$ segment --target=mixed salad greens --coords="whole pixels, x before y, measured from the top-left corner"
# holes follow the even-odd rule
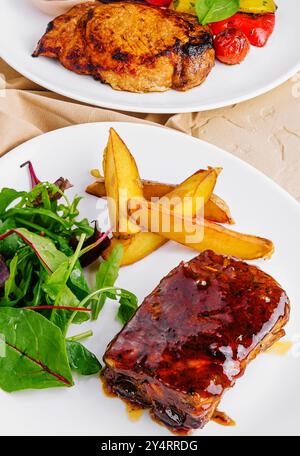
[[[72,337],[66,337],[71,323],[80,324],[89,320],[98,318],[107,298],[119,301],[117,317],[122,324],[126,323],[137,307],[137,297],[129,291],[114,287],[123,253],[122,245],[118,245],[106,261],[101,261],[92,288],[88,285],[83,269],[97,259],[110,242],[108,233],[102,233],[86,219],[79,219],[78,204],[82,198],[76,196],[71,202],[64,192],[72,186],[67,179],[60,178],[54,183],[42,182],[37,178],[31,163],[27,162],[31,177],[32,189],[28,192],[5,188],[0,191],[0,387],[7,392],[33,388],[37,389],[74,385],[71,370],[83,375],[99,374],[102,366],[95,355],[82,345],[81,340],[92,335],[92,330]]]

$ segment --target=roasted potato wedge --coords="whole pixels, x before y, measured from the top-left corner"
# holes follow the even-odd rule
[[[185,218],[168,210],[160,204],[144,201],[140,206],[138,213],[139,222],[141,227],[152,232],[201,252],[207,249],[211,249],[217,253],[227,255],[234,256],[246,260],[270,257],[273,253],[274,249],[273,243],[267,239],[251,235],[243,234],[227,229],[212,222],[204,220],[196,221],[190,218]],[[168,224],[164,221],[169,220]],[[135,214],[135,219],[137,218],[137,214]]]
[[[205,204],[209,201],[217,181],[218,176],[221,171],[221,168],[210,168],[207,170],[201,170],[191,176],[166,195],[159,199],[159,204],[175,212],[176,214],[194,217],[200,212],[204,217],[204,212]]]
[[[235,224],[228,205],[223,199],[213,193],[205,206],[204,213],[205,219],[215,222],[225,224]],[[144,197],[149,201],[153,198],[160,198],[173,191],[177,186],[172,184],[168,184],[156,182],[148,180],[142,180]],[[103,177],[98,179],[86,188],[86,192],[97,197],[106,197],[106,192],[105,183]]]
[[[142,259],[148,255],[156,250],[168,241],[167,239],[157,234],[148,232],[141,232],[131,238],[125,240],[113,238],[110,247],[104,251],[102,255],[104,259],[108,258],[112,250],[118,243],[122,243],[124,248],[123,259],[122,257],[121,266],[124,266],[132,264]]]
[[[143,189],[136,163],[128,148],[113,128],[110,129],[108,144],[104,153],[103,164],[105,188],[108,200],[109,215],[113,231],[116,237],[126,238],[139,232],[139,227],[135,225],[129,220],[127,212],[128,201],[132,199],[136,200],[143,199]]]
[[[197,197],[203,199],[203,205],[207,202],[212,194],[213,190],[215,186],[220,169],[215,169],[211,168],[200,173],[193,175],[168,194],[160,199],[160,204],[170,208],[170,200],[173,211],[181,215],[189,213],[191,216],[195,216],[198,209],[197,204],[194,205],[193,202]],[[122,266],[131,264],[140,260],[154,251],[165,243],[167,239],[155,233],[147,232],[142,232],[129,239],[123,240],[113,238],[111,245],[104,253],[104,258],[107,257],[117,242],[122,242],[124,249],[123,258],[121,264]],[[177,206],[172,204],[177,201],[177,197],[184,203]],[[192,197],[186,201],[183,199],[184,197]]]
[[[231,225],[235,223],[232,217],[230,209],[227,203],[223,199],[216,195],[212,194],[209,200],[206,204],[204,210],[204,216],[206,220],[218,223],[225,224],[229,224]]]

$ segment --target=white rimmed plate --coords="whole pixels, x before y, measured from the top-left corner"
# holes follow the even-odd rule
[[[252,98],[268,91],[282,83],[292,76],[300,67],[300,36],[298,32],[298,19],[300,15],[300,4],[298,0],[277,0],[278,7],[276,30],[265,48],[260,49],[251,46],[251,53],[242,64],[232,67],[218,63],[202,86],[186,92],[169,91],[162,93],[138,94],[115,91],[109,86],[95,81],[90,77],[77,75],[63,68],[58,62],[51,59],[43,58],[33,59],[31,55],[38,41],[45,31],[47,24],[52,18],[42,13],[33,7],[29,0],[0,0],[0,56],[18,71],[28,78],[50,90],[82,102],[103,107],[128,111],[152,113],[169,113],[202,111],[225,106]]]
[[[244,377],[237,381],[236,386],[226,393],[220,408],[237,421],[236,427],[226,428],[211,422],[203,430],[195,432],[196,435],[260,435],[299,434],[300,398],[298,394],[300,378],[300,340],[299,236],[300,230],[300,205],[267,177],[235,157],[213,146],[169,129],[135,124],[117,123],[99,123],[74,126],[52,132],[28,141],[0,159],[0,187],[8,186],[23,189],[29,188],[29,179],[26,171],[18,166],[27,160],[32,160],[40,179],[52,181],[61,176],[68,177],[75,187],[68,191],[70,196],[75,193],[84,195],[85,186],[93,180],[89,175],[89,170],[100,166],[103,149],[107,140],[109,127],[113,126],[127,143],[136,159],[142,176],[146,178],[177,183],[196,170],[208,165],[224,167],[215,191],[228,201],[237,222],[235,229],[271,238],[275,242],[276,251],[271,260],[254,262],[280,282],[290,296],[292,307],[291,320],[287,327],[287,338],[298,343],[289,354],[279,357],[271,354],[261,355],[248,367]],[[147,412],[137,423],[129,420],[122,400],[105,397],[98,377],[77,378],[74,388],[21,392],[10,394],[0,391],[1,412],[0,417],[0,435],[156,435],[170,435],[166,429],[151,421]],[[136,293],[141,301],[169,271],[182,260],[187,260],[195,256],[195,252],[173,243],[169,243],[137,264],[122,269],[118,281],[119,285]],[[88,327],[93,329],[94,336],[86,341],[86,345],[101,359],[108,343],[121,328],[115,318],[115,302],[107,302],[103,312],[97,322],[85,326],[71,328],[73,333],[83,331]],[[87,195],[81,203],[81,214],[93,221],[97,215],[97,198]]]

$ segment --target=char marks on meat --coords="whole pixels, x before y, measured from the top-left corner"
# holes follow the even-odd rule
[[[172,88],[178,90],[187,90],[200,84],[204,81],[214,65],[215,58],[212,34],[209,27],[200,25],[194,16],[135,2],[121,2],[106,4],[99,2],[92,3],[88,2],[73,7],[69,12],[56,18],[49,24],[46,32],[39,42],[33,56],[44,56],[57,59],[68,69],[79,74],[90,75],[96,79],[109,84],[115,89],[136,92],[164,91]]]
[[[233,386],[237,378],[243,374],[248,363],[284,335],[283,327],[289,319],[289,301],[285,292],[273,278],[253,265],[207,251],[186,263],[182,263],[167,275],[144,301],[131,320],[109,345],[104,358],[106,365],[104,379],[110,391],[134,403],[150,409],[153,416],[166,425],[174,432],[187,433],[192,429],[202,427],[211,419],[225,390]]]

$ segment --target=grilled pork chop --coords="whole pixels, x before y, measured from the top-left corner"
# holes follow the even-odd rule
[[[55,19],[49,24],[46,32],[39,42],[33,56],[44,56],[57,59],[68,69],[80,74],[91,75],[102,82],[110,84],[114,89],[138,92],[164,91],[172,88],[178,90],[187,90],[200,84],[205,80],[214,64],[215,58],[212,35],[209,27],[201,26],[194,16],[156,7],[141,3],[121,2],[106,4],[100,2],[90,3],[85,2],[74,7],[67,13]]]
[[[104,357],[106,365],[104,377],[107,386],[110,391],[133,403],[150,409],[153,416],[172,430],[181,433],[187,433],[192,429],[204,426],[212,417],[225,390],[233,386],[237,378],[243,374],[248,363],[285,334],[283,327],[289,319],[289,301],[285,292],[271,277],[254,266],[237,260],[206,251],[187,263],[182,263],[167,275],[158,286],[144,301],[134,316],[109,346]]]

